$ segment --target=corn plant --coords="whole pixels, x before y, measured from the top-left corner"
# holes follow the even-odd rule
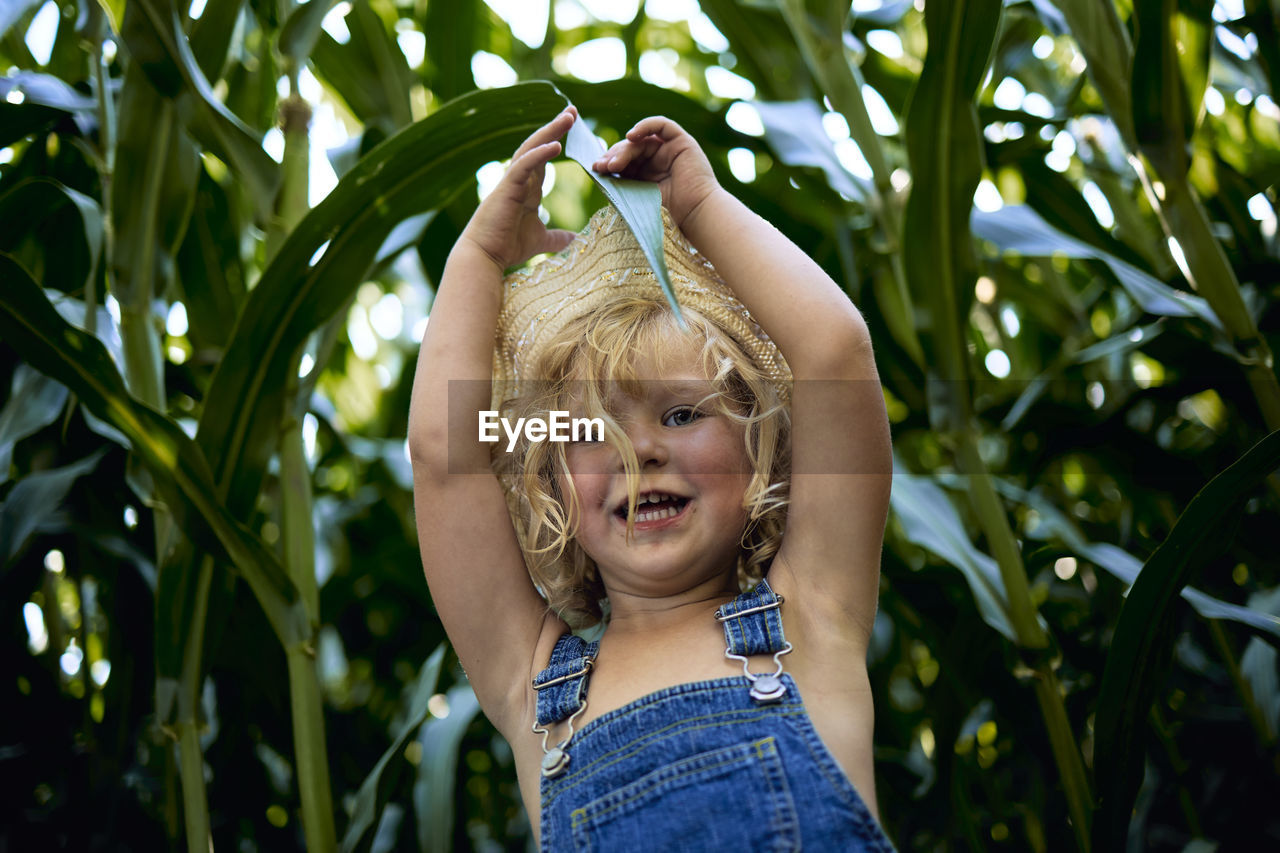
[[[569,99],[607,142],[644,114],[668,114],[702,142],[722,182],[809,252],[849,293],[870,323],[895,436],[895,483],[871,653],[881,820],[902,849],[1100,849],[1249,844],[1280,836],[1268,797],[1280,777],[1280,592],[1274,545],[1280,404],[1273,354],[1277,341],[1280,12],[1265,2],[1061,0],[703,0],[695,7],[555,2],[538,39],[510,5],[464,0],[26,2],[0,7],[0,382],[0,578],[12,643],[0,685],[18,721],[0,753],[12,816],[0,830],[4,843],[76,846],[378,850],[519,847],[529,839],[508,747],[484,720],[445,642],[418,568],[404,437],[412,358],[444,260],[496,165]],[[580,226],[605,199],[577,165],[563,163],[544,202],[557,225]],[[595,39],[612,39],[620,70],[603,82],[586,61]],[[348,138],[322,146],[312,131],[324,118]],[[476,90],[498,60],[512,85]],[[327,162],[334,177],[315,193],[313,171]]]

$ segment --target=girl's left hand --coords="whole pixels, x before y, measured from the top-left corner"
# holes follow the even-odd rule
[[[663,202],[678,226],[707,198],[720,188],[707,157],[694,138],[673,121],[663,116],[644,118],[626,133],[626,137],[608,150],[592,165],[596,171],[616,173],[625,178],[652,181],[660,186]]]

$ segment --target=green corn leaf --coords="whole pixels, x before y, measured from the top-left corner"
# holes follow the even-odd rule
[[[25,548],[29,541],[58,510],[76,480],[92,471],[105,453],[105,448],[100,448],[87,457],[69,465],[54,469],[30,473],[16,484],[0,507],[0,569],[6,568]]]
[[[945,561],[960,571],[969,587],[981,618],[1011,642],[1016,642],[1016,636],[1008,611],[1007,598],[996,561],[975,547],[957,511],[941,488],[929,478],[902,471],[895,461],[895,473],[890,505],[907,539]]]
[[[8,33],[9,29],[35,7],[40,4],[40,0],[12,0],[0,7],[0,38]]]
[[[37,178],[22,181],[0,196],[0,221],[8,223],[0,232],[0,251],[9,251],[24,237],[65,209],[71,208],[79,219],[79,227],[70,229],[72,250],[62,240],[56,244],[48,242],[47,264],[57,264],[62,272],[58,279],[69,282],[75,290],[91,289],[103,244],[104,222],[101,208],[93,199],[54,180]]]
[[[190,39],[191,51],[201,72],[207,79],[217,80],[226,61],[229,47],[241,14],[244,0],[222,0],[216,3],[207,4],[201,16],[190,24]]]
[[[1023,490],[1003,479],[996,479],[996,488],[1003,496],[1034,510],[1039,521],[1034,531],[1027,533],[1029,540],[1058,540],[1071,552],[1101,568],[1127,585],[1132,586],[1142,568],[1142,561],[1123,549],[1110,543],[1088,541],[1072,519],[1043,494]],[[1188,586],[1182,589],[1181,596],[1199,614],[1208,619],[1227,619],[1246,626],[1260,633],[1264,640],[1280,648],[1280,617],[1253,606],[1242,606],[1229,603]],[[962,490],[963,484],[959,477],[944,478],[948,486]]]
[[[423,665],[410,695],[407,714],[391,744],[361,785],[356,795],[354,809],[341,844],[343,853],[367,850],[371,841],[370,832],[376,828],[383,809],[395,785],[395,781],[403,767],[402,757],[406,746],[429,716],[428,701],[435,692],[447,646],[442,642]]]
[[[452,99],[476,88],[471,65],[482,31],[481,14],[485,8],[481,0],[453,0],[449,4],[435,3],[427,5],[424,31],[426,38],[426,57],[434,69],[432,88],[443,99]]]
[[[1024,205],[1012,205],[990,212],[974,210],[971,218],[973,233],[1007,251],[1015,251],[1023,255],[1048,257],[1060,253],[1072,258],[1100,260],[1107,265],[1120,283],[1139,306],[1148,313],[1177,317],[1197,317],[1217,329],[1222,330],[1221,322],[1203,298],[1174,289],[1130,263],[1051,226],[1032,209]]]
[[[236,174],[246,187],[260,217],[265,220],[271,209],[279,179],[278,166],[261,147],[259,137],[241,122],[214,93],[197,60],[181,24],[181,16],[172,0],[133,0],[126,7],[123,37],[132,55],[138,62],[157,91],[165,97],[174,98],[185,92],[192,96],[195,109],[190,126],[212,152],[235,169]]]
[[[1133,49],[1128,31],[1120,20],[1114,3],[1095,0],[1051,0],[1062,15],[1055,16],[1049,0],[1034,0],[1033,4],[1051,30],[1064,20],[1087,63],[1087,72],[1103,100],[1129,150],[1137,150],[1137,138],[1133,124],[1133,109],[1134,95],[1131,89],[1130,72],[1134,63]]]
[[[155,481],[179,525],[207,549],[227,556],[250,584],[282,644],[291,645],[305,640],[311,635],[306,615],[292,583],[270,551],[249,531],[233,519],[215,499],[212,477],[201,451],[176,423],[137,401],[127,390],[107,351],[97,339],[65,322],[25,270],[8,256],[0,254],[0,277],[7,285],[0,289],[0,336],[33,367],[65,384],[89,410],[125,435]]]
[[[53,75],[29,71],[18,71],[0,80],[0,96],[8,97],[10,92],[20,92],[23,97],[23,103],[50,107],[69,113],[94,111],[97,106],[94,98],[84,95],[62,80]]]
[[[446,696],[450,712],[446,717],[429,719],[421,729],[422,758],[413,791],[413,799],[418,832],[419,850],[429,853],[447,853],[454,849],[455,797],[458,760],[462,740],[471,723],[480,712],[479,703],[470,685],[463,683],[450,689]]]
[[[307,60],[321,34],[323,19],[340,0],[313,0],[303,5],[297,6],[287,18],[279,34],[278,43],[280,53],[299,64]]]
[[[510,155],[522,140],[565,107],[566,98],[548,83],[529,83],[503,90],[489,90],[462,97],[380,145],[344,176],[332,193],[306,216],[292,232],[247,299],[226,352],[211,381],[196,437],[214,470],[217,491],[237,518],[251,512],[270,458],[278,446],[278,413],[282,412],[289,371],[296,369],[294,355],[311,331],[324,324],[356,292],[394,226],[413,215],[441,206],[470,181],[480,164]]]
[[[198,175],[191,218],[177,255],[177,283],[189,320],[189,336],[196,349],[211,347],[221,350],[225,347],[246,293],[244,268],[240,255],[239,236],[244,223],[224,188],[201,168]]]
[[[1135,5],[1135,27],[1137,34],[1132,75],[1133,119],[1139,145],[1167,181],[1185,174],[1190,166],[1190,138],[1201,116],[1208,79],[1212,24],[1209,3],[1180,4],[1175,0],[1152,0]],[[1179,12],[1180,5],[1195,7],[1195,15]]]
[[[960,0],[944,4],[932,4],[925,18],[930,48],[905,118],[906,138],[914,185],[906,207],[904,233],[929,245],[929,251],[905,251],[904,261],[909,290],[916,305],[926,363],[941,382],[935,384],[948,397],[932,406],[931,416],[955,430],[965,427],[968,391],[961,387],[969,375],[966,346],[961,336],[967,321],[976,273],[969,219],[973,196],[981,176],[983,151],[973,99],[985,71],[1001,8],[1000,0]]]
[[[564,149],[565,155],[577,162],[583,167],[618,211],[636,238],[657,279],[681,327],[686,327],[666,266],[664,253],[665,233],[661,212],[661,194],[657,185],[650,182],[624,179],[597,172],[591,166],[604,153],[605,148],[580,119],[570,129],[565,138]]]
[[[1095,777],[1100,806],[1094,824],[1094,842],[1097,849],[1122,849],[1133,805],[1143,775],[1146,722],[1157,690],[1163,685],[1169,662],[1176,599],[1182,590],[1224,546],[1223,526],[1255,487],[1280,466],[1280,429],[1268,435],[1205,486],[1187,506],[1164,541],[1144,564],[1127,596],[1116,625],[1101,684],[1095,721]]]
[[[814,101],[755,103],[765,129],[766,139],[781,161],[790,165],[817,168],[822,171],[832,189],[865,205],[874,190],[870,184],[851,175],[837,157],[833,146],[822,125],[822,111]]]
[[[8,481],[14,444],[55,422],[67,399],[66,387],[23,364],[19,364],[13,374],[9,396],[0,412],[0,486]]]
[[[389,134],[403,128],[412,122],[409,92],[416,80],[404,56],[382,19],[366,0],[356,0],[345,18],[350,35],[346,44],[340,44],[326,33],[322,33],[312,49],[311,57],[319,76],[336,90],[356,116],[365,124],[379,127]]]

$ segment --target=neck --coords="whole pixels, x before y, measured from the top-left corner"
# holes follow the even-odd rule
[[[619,591],[608,591],[610,607],[609,633],[620,634],[660,631],[691,620],[710,619],[714,608],[738,595],[736,575],[730,574],[723,577],[715,577],[675,595],[659,597],[650,597]]]

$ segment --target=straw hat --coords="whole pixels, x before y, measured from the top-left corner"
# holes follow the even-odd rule
[[[637,296],[666,304],[661,288],[630,228],[612,205],[595,212],[586,227],[562,253],[504,278],[504,300],[497,325],[493,373],[495,402],[505,394],[513,396],[519,382],[536,377],[530,373],[546,346],[564,326],[618,295]],[[727,333],[788,398],[786,390],[792,376],[783,356],[714,269],[679,230],[664,207],[662,213],[665,229],[664,252],[669,275],[681,308],[693,310]]]

